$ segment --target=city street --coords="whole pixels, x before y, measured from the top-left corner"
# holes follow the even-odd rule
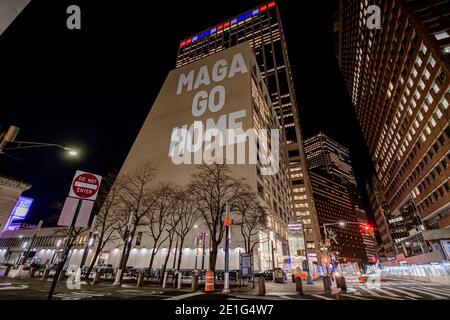
[[[423,282],[391,279],[374,285],[352,283],[348,285],[347,293],[340,292],[340,289],[333,287],[332,294],[325,294],[319,280],[312,286],[304,285],[305,295],[300,297],[295,291],[295,285],[291,283],[282,284],[267,282],[266,287],[267,292],[265,296],[258,296],[258,288],[245,287],[232,289],[231,295],[224,295],[219,292],[207,293],[201,291],[193,292],[187,289],[178,290],[171,288],[162,289],[154,285],[138,288],[133,284],[123,284],[120,288],[108,283],[103,283],[93,286],[83,281],[80,289],[69,289],[64,281],[59,283],[53,299],[58,300],[123,300],[208,300],[246,300],[250,299],[265,300],[446,300],[450,299],[450,286]],[[46,299],[51,281],[12,279],[0,279],[0,300],[14,300],[18,299],[35,300],[41,300]]]

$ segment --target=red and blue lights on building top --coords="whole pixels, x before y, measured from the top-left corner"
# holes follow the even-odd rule
[[[216,33],[217,32],[222,30],[235,24],[262,13],[276,6],[275,0],[267,4],[263,5],[236,18],[230,20],[221,24],[193,37],[183,41],[180,44],[180,48],[182,48],[193,43]]]

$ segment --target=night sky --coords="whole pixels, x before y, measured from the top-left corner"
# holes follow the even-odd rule
[[[0,123],[5,127],[13,124],[21,128],[17,140],[51,142],[81,149],[81,156],[76,159],[67,158],[59,149],[19,150],[10,153],[24,161],[0,157],[0,174],[31,183],[33,187],[23,195],[36,199],[27,222],[34,223],[43,218],[48,226],[55,223],[74,173],[77,169],[104,175],[121,166],[169,71],[174,68],[178,46],[181,40],[263,3],[263,1],[131,1],[69,0],[32,0],[30,4],[4,33],[0,38]],[[286,1],[279,1],[294,79],[304,137],[309,137],[321,131],[350,149],[354,170],[365,199],[364,182],[370,176],[371,164],[350,100],[341,77],[334,50],[333,21],[333,1]],[[82,30],[67,30],[66,25],[66,7],[77,3],[81,9]]]

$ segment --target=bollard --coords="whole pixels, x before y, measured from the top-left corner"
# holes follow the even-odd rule
[[[4,274],[3,272],[3,277],[7,277],[12,267],[10,266],[12,265],[8,265],[8,267],[7,265]]]
[[[141,272],[138,276],[137,281],[137,287],[142,287],[144,278],[144,274],[142,273]]]
[[[197,291],[198,289],[198,275],[195,274],[192,276],[191,291]]]
[[[323,282],[324,290],[326,294],[329,293],[331,293],[331,281],[329,276],[324,276],[323,278]]]
[[[181,289],[182,281],[182,274],[180,271],[178,274],[178,278],[177,289]]]
[[[92,285],[94,285],[98,283],[99,283],[100,277],[101,277],[101,273],[96,271],[94,274],[94,279],[93,277]]]
[[[208,271],[207,273],[206,271],[205,284],[204,291],[207,292],[214,292],[214,280],[215,280],[214,276],[214,272],[212,271]]]
[[[296,293],[297,291],[300,295],[304,295],[302,279],[301,277],[295,277]]]
[[[46,267],[48,268],[45,268],[43,275],[44,276],[40,279],[43,280],[47,280],[49,276],[50,270],[50,268]]]
[[[168,273],[168,271],[166,271],[164,272],[163,281],[162,288],[166,288],[167,279]]]
[[[340,281],[341,292],[347,292],[347,288],[346,281],[344,277],[342,277],[341,276]]]
[[[29,279],[34,277],[35,276],[36,268],[30,267],[28,278]]]
[[[336,287],[339,288],[341,287],[341,277],[336,277]]]
[[[260,276],[258,279],[258,287],[259,291],[258,295],[260,296],[264,296],[266,294],[265,281],[264,277]]]

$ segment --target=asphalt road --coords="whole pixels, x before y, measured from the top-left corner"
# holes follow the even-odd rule
[[[249,299],[266,300],[450,300],[450,286],[423,282],[400,280],[387,280],[367,284],[349,283],[347,293],[325,294],[318,292],[310,292],[302,296],[296,294],[294,286],[287,284],[270,284],[267,296],[257,296],[252,292],[247,292],[232,289],[231,295],[223,295],[219,293],[189,292],[188,290],[162,289],[156,286],[146,286],[138,289],[134,284],[124,284],[120,288],[109,283],[103,283],[93,286],[85,282],[81,284],[80,288],[68,287],[65,282],[59,282],[54,295],[54,300],[115,300],[119,299],[142,300],[150,299],[155,300],[245,300]],[[0,300],[45,300],[50,287],[51,281],[13,279],[7,278],[0,278]]]

